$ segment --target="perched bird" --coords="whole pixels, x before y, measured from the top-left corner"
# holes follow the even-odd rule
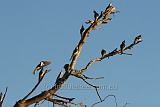
[[[87,20],[89,21],[84,23],[88,24],[91,23],[91,24],[94,23],[95,20]]]
[[[83,27],[83,23],[82,26],[80,30],[81,37],[82,37],[85,30],[84,25]]]
[[[73,57],[78,53],[78,45],[74,50],[70,59],[70,60],[74,58]]]
[[[41,61],[34,70],[33,73],[34,75],[36,72],[37,71],[43,68],[43,67],[48,65],[52,63],[49,61]]]
[[[110,3],[105,10],[105,13],[112,5],[111,1]]]
[[[101,52],[102,57],[104,57],[106,54],[106,52],[103,48]]]
[[[136,37],[134,41],[134,44],[141,40],[142,38],[142,36],[140,35]]]
[[[120,47],[121,53],[121,55],[123,51],[126,46],[125,45],[125,40],[121,43]]]
[[[3,99],[3,95],[1,91],[0,96],[0,103],[1,103]]]
[[[66,70],[64,71],[69,71],[70,67],[70,65],[69,64],[65,64],[63,68]]]
[[[95,10],[93,11],[94,15],[94,19],[97,21],[99,17],[99,15]]]
[[[63,76],[63,72],[61,71],[57,77],[55,84],[56,82],[57,84],[57,81],[61,79]]]
[[[39,73],[39,77],[38,81],[40,81],[44,75],[44,70],[43,67]]]

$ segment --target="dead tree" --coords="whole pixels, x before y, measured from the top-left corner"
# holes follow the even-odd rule
[[[113,7],[111,2],[106,8],[105,10],[101,11],[101,13],[100,14],[94,10],[93,12],[94,14],[94,18],[85,23],[89,25],[85,30],[83,24],[80,30],[80,33],[81,37],[78,43],[73,51],[72,55],[70,59],[70,64],[65,64],[63,68],[65,69],[64,75],[62,71],[59,74],[57,78],[54,86],[47,90],[46,90],[39,94],[31,98],[28,98],[34,91],[36,89],[43,79],[43,78],[50,70],[44,70],[43,66],[44,67],[51,63],[49,63],[45,65],[44,63],[40,62],[39,66],[38,64],[36,70],[40,70],[38,82],[29,94],[28,94],[23,98],[17,102],[16,103],[14,106],[15,107],[28,107],[29,105],[36,104],[43,100],[46,100],[52,102],[53,104],[57,104],[62,106],[69,107],[67,104],[86,106],[85,104],[79,103],[75,103],[72,101],[76,98],[68,98],[60,96],[56,94],[55,94],[69,78],[70,76],[74,76],[81,79],[87,84],[95,88],[95,89],[100,100],[100,101],[92,105],[93,106],[103,101],[108,97],[110,96],[114,96],[115,97],[114,95],[109,95],[103,99],[101,97],[98,92],[98,86],[93,85],[88,82],[87,83],[87,79],[100,79],[104,78],[102,77],[91,78],[83,74],[83,73],[89,69],[90,65],[94,63],[94,62],[101,61],[110,57],[118,54],[123,55],[131,55],[133,54],[125,53],[123,52],[129,49],[131,49],[136,45],[143,41],[141,40],[142,36],[138,36],[135,38],[134,38],[132,43],[128,46],[126,46],[125,41],[125,40],[120,44],[120,48],[119,49],[117,48],[114,49],[110,52],[106,53],[105,49],[101,51],[102,57],[98,58],[96,58],[88,62],[88,63],[83,69],[79,70],[75,69],[75,66],[77,62],[77,60],[85,43],[86,43],[87,38],[92,36],[89,36],[90,32],[93,30],[100,29],[96,27],[102,24],[107,24],[109,20],[113,20],[109,16],[112,14],[118,13],[120,11],[115,11],[116,9],[114,6]],[[55,96],[62,99],[55,99],[50,96]]]

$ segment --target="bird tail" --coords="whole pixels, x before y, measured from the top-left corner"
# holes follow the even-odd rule
[[[44,66],[47,66],[51,64],[53,62],[49,61],[42,61],[44,62]]]
[[[35,75],[35,74],[38,69],[39,68],[35,68],[33,72],[33,75]]]

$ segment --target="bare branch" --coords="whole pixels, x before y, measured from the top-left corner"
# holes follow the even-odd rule
[[[43,79],[46,74],[47,73],[51,71],[51,68],[50,70],[46,70],[44,74],[41,78],[42,79],[39,79],[38,83],[37,83],[33,89],[32,89],[30,93],[25,96],[22,100],[24,100],[30,96],[36,89]]]
[[[87,77],[86,75],[82,74],[78,74],[76,75],[72,74],[72,76],[74,76],[78,78],[79,78],[92,79],[103,79],[105,77],[94,77],[96,78]]]
[[[81,78],[84,82],[91,86],[95,88],[100,88],[97,86],[95,86],[86,81],[84,78]]]
[[[97,87],[95,87],[96,92],[100,100],[101,102],[102,100],[98,91]]]
[[[106,58],[108,58],[117,54],[121,54],[121,52],[123,50],[116,51],[115,50],[109,53],[103,57],[94,59],[89,62],[85,68],[79,71],[73,72],[70,74],[76,76],[78,74],[80,74],[88,70],[91,64],[95,62],[100,61]],[[125,51],[129,49],[130,49],[134,48],[132,47],[140,43],[141,42],[143,41],[138,41],[137,43],[133,43],[127,47],[124,48],[123,51]],[[133,54],[123,53],[122,54],[132,55]]]
[[[111,12],[115,10],[115,7],[111,6],[110,6],[107,11],[104,12],[103,15],[102,14],[100,18],[99,18],[86,29],[83,34],[82,37],[77,46],[78,48],[78,53],[77,51],[76,56],[75,54],[72,58],[72,60],[70,65],[72,70],[73,68],[74,70],[74,66],[76,65],[76,62],[79,56],[83,46],[86,41],[87,38],[90,31],[94,30],[96,27],[97,26],[98,26],[107,20],[108,20],[108,16],[109,16]],[[104,17],[102,20],[98,21],[101,17]]]
[[[88,38],[89,33],[93,30],[98,26],[102,24],[107,22],[107,21],[112,19],[108,17],[116,8],[114,7],[110,4],[106,9],[105,11],[102,11],[100,16],[98,15],[94,21],[95,22],[91,22],[90,26],[86,29],[84,27],[84,31],[81,32],[81,38],[78,44],[74,50],[71,57],[71,63],[66,65],[68,65],[68,68],[65,68],[65,72],[66,71],[61,79],[50,89],[46,91],[44,91],[38,95],[31,98],[27,100],[26,99],[37,87],[39,84],[41,80],[41,78],[37,84],[30,93],[21,100],[20,100],[13,106],[16,107],[27,107],[32,104],[39,102],[44,99],[45,99],[54,103],[57,104],[67,107],[70,107],[67,105],[65,105],[65,103],[69,103],[71,104],[84,106],[86,106],[80,103],[76,104],[75,104],[72,102],[71,102],[55,99],[48,98],[51,96],[61,88],[63,84],[67,81],[71,74],[75,76],[86,71],[93,62],[100,61],[106,58],[107,57],[114,56],[112,55],[118,54],[121,52],[119,51],[113,52],[108,54],[103,57],[95,59],[88,63],[88,64],[85,69],[81,70],[82,71],[74,72],[75,73],[71,72],[74,71],[74,68],[77,62],[77,60],[85,43],[87,38]],[[89,85],[90,85],[95,88],[97,90],[97,86],[95,86],[87,82],[88,81],[84,80],[88,78],[84,76],[83,77],[79,77],[84,81]],[[102,103],[103,100],[101,99],[99,94],[98,91],[97,92],[97,93]],[[43,80],[43,76],[42,74],[42,78]],[[134,46],[133,44],[132,48]],[[124,50],[126,50],[125,48]],[[90,79],[89,77],[88,79]]]
[[[100,77],[92,78],[88,77],[83,74],[81,75],[83,75],[85,79],[103,79],[105,77]]]
[[[102,100],[99,93],[97,88],[100,88],[97,86],[95,86],[86,81],[84,78],[89,78],[84,75],[82,73],[81,75],[77,75],[75,76],[81,79],[86,83],[94,88],[95,88],[97,94],[100,100],[101,102]],[[84,76],[81,76],[82,75]],[[93,78],[92,77],[92,79],[93,79]]]
[[[66,105],[60,102],[53,102],[53,104],[55,104],[66,107],[71,107],[68,105]]]
[[[54,96],[64,99],[69,100],[69,102],[74,100],[76,98],[68,98],[57,95],[58,94],[53,94]]]
[[[38,95],[31,98],[27,100],[20,100],[13,106],[16,107],[28,107],[28,106],[37,102],[39,102],[44,99],[50,97],[52,95],[61,88],[64,83],[68,78],[70,75],[70,70],[71,72],[70,68],[68,72],[68,69],[63,76],[60,83],[59,81],[57,84],[47,91],[44,91]]]
[[[130,103],[125,103],[124,107],[126,107],[128,104],[132,104]]]
[[[117,104],[116,96],[114,95],[109,95],[107,96],[102,100],[93,104],[92,107],[93,107],[98,104],[104,102],[107,98],[112,96],[113,97],[115,98],[115,102],[117,107],[118,107],[118,102]]]
[[[67,107],[71,107],[68,105],[64,105],[67,104],[70,103],[68,104],[78,105],[86,107],[87,106],[81,103],[76,103],[62,100],[50,98],[47,98],[45,99],[56,104],[61,105]]]
[[[1,107],[3,103],[7,93],[8,89],[8,88],[7,86],[4,94],[3,97],[1,95],[0,102],[0,107]]]

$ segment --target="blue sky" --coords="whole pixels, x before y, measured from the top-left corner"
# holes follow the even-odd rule
[[[4,107],[9,107],[15,104],[15,102],[24,97],[32,88],[37,83],[38,74],[33,76],[32,71],[39,62],[43,60],[48,60],[53,62],[53,64],[45,68],[53,70],[47,74],[43,81],[34,93],[30,97],[36,95],[46,89],[46,86],[51,87],[54,83],[56,78],[60,70],[63,70],[64,63],[69,63],[69,59],[75,46],[76,46],[80,38],[79,30],[82,24],[86,27],[89,26],[84,23],[86,20],[93,19],[93,10],[99,12],[105,9],[109,2],[112,2],[119,12],[121,13],[114,16],[110,16],[114,19],[106,25],[99,26],[104,28],[104,30],[98,30],[92,31],[82,51],[75,68],[80,69],[85,67],[90,60],[101,56],[100,52],[102,48],[109,52],[116,48],[119,48],[120,43],[125,39],[127,45],[130,45],[136,36],[142,34],[143,38],[143,42],[139,44],[132,50],[127,50],[127,52],[132,53],[132,56],[121,55],[117,55],[109,59],[94,63],[85,74],[90,77],[99,77],[103,76],[106,78],[102,80],[89,80],[89,82],[95,85],[118,86],[118,90],[99,90],[100,94],[102,98],[110,94],[114,94],[117,98],[118,105],[122,107],[126,102],[130,102],[129,107],[158,107],[160,96],[160,85],[156,82],[160,81],[160,69],[159,65],[160,65],[158,56],[160,53],[158,44],[160,39],[159,35],[160,21],[159,8],[160,0],[122,0],[118,1],[114,0],[79,0],[81,1],[69,0],[65,1],[59,0],[13,0],[0,0],[0,47],[1,51],[0,60],[1,69],[0,82],[0,91],[4,92],[7,85],[9,87],[8,92],[4,103]],[[90,105],[99,100],[94,90],[59,90],[57,94],[68,97],[75,97],[77,103],[81,102],[85,104]],[[105,107],[103,106],[115,107],[114,98],[110,97],[104,102],[95,107]],[[74,77],[70,77],[66,84],[84,85],[88,86],[82,81]],[[45,102],[39,107],[51,107],[51,103]]]

